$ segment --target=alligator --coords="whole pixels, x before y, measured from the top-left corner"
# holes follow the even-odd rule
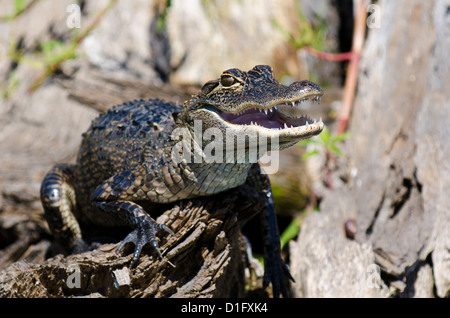
[[[121,253],[127,243],[134,243],[134,251],[130,266],[136,265],[144,245],[150,244],[158,255],[162,257],[156,236],[158,232],[174,234],[166,225],[157,223],[142,206],[141,202],[164,204],[202,196],[208,196],[249,183],[264,193],[265,207],[262,213],[264,237],[265,261],[264,288],[271,284],[275,296],[288,296],[287,279],[293,279],[281,257],[279,235],[268,176],[262,176],[257,160],[270,151],[285,149],[304,139],[317,135],[323,130],[324,125],[321,119],[317,121],[305,116],[296,117],[289,112],[305,100],[319,101],[324,91],[316,84],[306,80],[285,86],[276,81],[271,66],[259,65],[246,72],[235,68],[224,71],[218,79],[205,83],[198,95],[193,96],[181,105],[157,99],[136,100],[113,107],[93,120],[90,127],[82,136],[82,142],[75,164],[56,164],[46,175],[42,183],[40,192],[45,218],[54,237],[69,253],[79,253],[94,248],[84,239],[80,224],[90,224],[96,227],[127,227],[132,229],[118,247],[117,254]],[[212,143],[215,147],[214,151],[209,151]],[[232,137],[219,139],[220,135]],[[240,140],[241,134],[248,137]],[[210,158],[214,152],[214,161]]]

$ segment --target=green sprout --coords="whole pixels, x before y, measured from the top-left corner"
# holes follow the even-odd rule
[[[25,0],[15,0],[14,3],[14,9],[13,13],[4,16],[0,16],[0,21],[11,21],[15,19],[23,13],[38,1],[39,0],[33,0],[29,2]]]
[[[2,83],[0,83],[0,94],[1,98],[6,100],[7,99],[14,93],[19,84],[19,80],[16,72],[14,71],[13,71],[9,73],[8,78],[7,80]]]
[[[326,26],[326,21],[320,19],[317,26],[313,26],[309,21],[305,15],[299,3],[296,1],[296,8],[299,26],[298,26],[296,34],[287,30],[275,19],[272,20],[273,25],[281,32],[288,42],[298,49],[308,46],[313,48],[317,50],[322,50],[326,39],[326,35],[327,31]]]
[[[298,144],[305,146],[309,144],[313,144],[320,145],[322,149],[324,149],[327,160],[326,162],[327,176],[331,175],[331,169],[329,162],[335,155],[344,156],[343,151],[336,145],[348,139],[351,135],[348,133],[344,133],[333,136],[326,127],[318,137],[300,141]],[[299,234],[302,223],[306,215],[311,211],[318,211],[318,207],[314,204],[312,209],[305,208],[298,216],[294,217],[290,224],[286,228],[280,236],[281,250],[293,239]],[[305,160],[320,153],[319,149],[314,149],[306,152],[301,158]],[[329,177],[327,183],[329,188],[332,188],[331,181]]]
[[[300,230],[300,228],[304,218],[303,216],[298,216],[293,219],[280,236],[281,251],[288,243],[288,242],[295,238],[298,234]]]
[[[305,140],[301,141],[297,144],[305,146],[309,144],[314,144],[321,145],[325,152],[327,159],[331,159],[333,153],[339,156],[344,155],[341,149],[336,145],[346,140],[351,137],[351,133],[342,133],[335,136],[331,134],[329,128],[325,127],[321,134],[316,138],[312,138]],[[319,149],[314,149],[306,152],[301,158],[305,160],[315,155],[319,154]]]
[[[100,22],[105,14],[114,6],[117,0],[110,0],[106,6],[101,10],[90,24],[81,32],[75,32],[70,40],[66,43],[51,39],[45,42],[39,43],[37,50],[33,52],[32,56],[25,54],[24,49],[18,49],[17,42],[13,40],[10,44],[10,48],[8,52],[7,56],[18,64],[25,64],[31,67],[43,70],[41,74],[35,79],[28,89],[29,92],[33,92],[48,78],[59,70],[65,61],[77,58],[77,50],[80,44]],[[5,17],[0,17],[0,21],[5,20],[7,21],[12,20],[36,3],[39,0],[32,0],[28,2],[25,0],[15,0],[15,11],[12,15]],[[2,97],[9,97],[13,88],[18,82],[12,78],[11,87],[6,87],[6,93],[2,93]]]
[[[325,128],[322,132],[318,137],[305,140],[299,142],[298,144],[305,146],[309,144],[315,144],[321,146],[320,148],[323,149],[325,156],[326,180],[326,184],[328,188],[332,189],[333,187],[331,175],[332,168],[332,164],[335,160],[336,156],[344,156],[344,154],[337,144],[342,142],[346,140],[351,137],[351,133],[343,133],[336,135],[331,134],[328,128]],[[320,153],[320,150],[317,148],[306,152],[302,157],[303,160],[306,160],[311,157]]]

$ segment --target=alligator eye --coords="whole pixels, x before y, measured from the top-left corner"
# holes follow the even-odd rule
[[[221,82],[222,86],[227,87],[228,87],[232,86],[235,82],[235,81],[234,77],[225,75],[221,77]]]

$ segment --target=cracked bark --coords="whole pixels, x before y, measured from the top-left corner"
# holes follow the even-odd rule
[[[65,257],[60,254],[42,262],[18,261],[0,271],[0,297],[182,297],[238,297],[244,295],[245,245],[241,238],[240,228],[248,219],[261,211],[263,199],[252,187],[245,185],[213,197],[184,201],[176,205],[162,214],[156,221],[163,222],[174,230],[175,235],[160,237],[160,247],[164,258],[160,259],[149,248],[145,248],[135,268],[128,268],[133,254],[116,255],[117,244],[105,244],[93,251]],[[43,253],[50,245],[45,243]]]
[[[350,170],[356,171],[347,183],[325,194],[320,207],[323,219],[316,217],[304,220],[309,229],[323,229],[301,233],[296,252],[300,260],[291,254],[292,268],[299,267],[295,280],[303,274],[312,279],[331,276],[329,285],[320,290],[317,286],[299,284],[297,295],[327,295],[342,296],[338,290],[346,291],[346,296],[386,296],[390,294],[399,297],[448,297],[450,293],[450,203],[448,197],[448,189],[450,185],[450,147],[448,141],[450,121],[450,110],[448,106],[449,64],[446,52],[450,43],[449,33],[445,33],[445,20],[448,15],[445,1],[426,2],[414,1],[380,2],[383,28],[370,30],[362,58],[358,90],[350,125],[351,138],[346,143],[344,152],[351,158],[350,163],[334,173],[350,176]],[[367,259],[380,267],[383,287],[378,294],[364,288],[368,275],[366,271],[349,271],[348,266],[358,259],[357,264],[367,266]],[[346,240],[342,227],[334,228],[336,224],[344,224],[348,218],[356,218],[357,230],[354,242]],[[361,250],[356,256],[346,249],[352,243]],[[313,232],[315,249],[305,246],[302,241],[309,241]],[[320,258],[317,263],[309,264],[303,258]],[[336,255],[342,258],[342,263],[334,264]],[[342,279],[338,282],[332,279],[337,275]]]

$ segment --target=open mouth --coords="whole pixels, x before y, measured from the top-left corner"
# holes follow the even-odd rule
[[[296,101],[281,103],[269,108],[264,108],[250,107],[236,114],[219,111],[219,114],[222,118],[230,123],[240,125],[254,125],[270,129],[274,129],[276,130],[294,128],[303,126],[307,126],[311,124],[316,124],[317,120],[309,118],[308,116],[302,115],[298,118],[295,114],[301,107],[300,103],[307,102],[320,102],[321,96],[319,95],[312,95]],[[318,121],[321,123],[322,119]]]

